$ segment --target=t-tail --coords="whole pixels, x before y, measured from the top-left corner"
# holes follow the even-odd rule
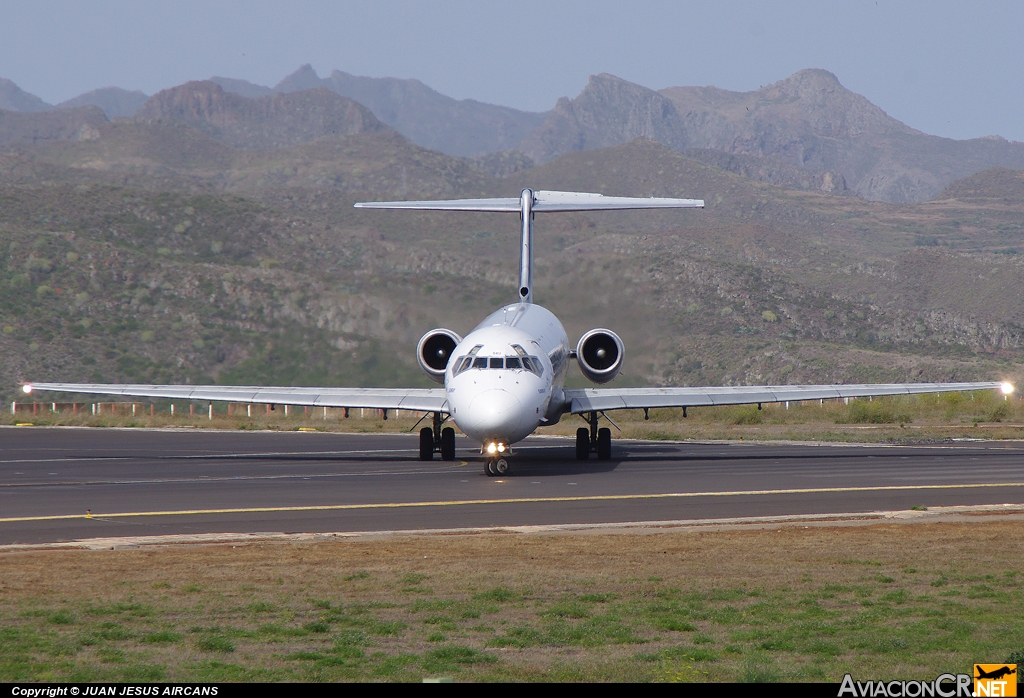
[[[613,197],[592,193],[549,191],[536,191],[524,188],[519,198],[464,199],[458,200],[424,201],[363,202],[354,204],[359,208],[519,213],[521,221],[520,262],[518,294],[520,302],[532,303],[534,258],[533,223],[535,213],[660,208],[704,208],[704,201],[699,199]]]

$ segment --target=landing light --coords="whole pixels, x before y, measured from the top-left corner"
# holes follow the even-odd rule
[[[487,445],[487,452],[490,454],[494,454],[497,450],[497,445],[493,442]]]
[[[1005,382],[1001,384],[1000,390],[1004,395],[1008,395],[1013,393],[1015,388],[1010,382]]]
[[[31,393],[33,388],[30,384],[26,384],[22,387],[22,391],[26,394],[30,394]]]
[[[501,443],[497,444],[497,449],[499,453],[503,453],[505,450],[505,445]]]

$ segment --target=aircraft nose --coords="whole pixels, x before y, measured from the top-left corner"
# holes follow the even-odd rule
[[[512,394],[504,390],[487,390],[474,397],[470,405],[469,414],[472,420],[472,424],[467,426],[480,434],[498,438],[507,436],[518,429],[521,418],[521,405],[519,400]]]

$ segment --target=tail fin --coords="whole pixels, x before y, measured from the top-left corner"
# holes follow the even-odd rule
[[[704,208],[704,200],[695,199],[612,197],[591,193],[550,191],[536,191],[524,189],[519,198],[462,199],[454,200],[422,201],[362,202],[354,204],[356,208],[385,209],[519,213],[522,221],[519,296],[520,302],[532,303],[533,238],[533,213],[641,209],[658,208]]]

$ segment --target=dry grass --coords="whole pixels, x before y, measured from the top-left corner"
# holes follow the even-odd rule
[[[460,680],[837,680],[847,671],[861,678],[933,678],[942,671],[965,672],[974,661],[1001,661],[1024,646],[1020,561],[1024,546],[1019,520],[979,522],[608,535],[485,535],[328,542],[174,547],[136,550],[4,552],[0,568],[0,680],[417,680],[426,675],[454,675]]]

